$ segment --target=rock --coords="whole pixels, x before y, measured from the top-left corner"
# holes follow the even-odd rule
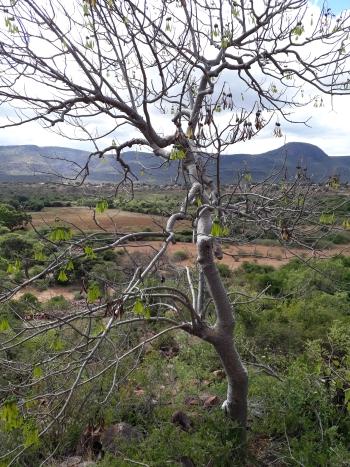
[[[226,376],[225,372],[223,372],[225,371],[220,369],[218,370],[213,371],[213,373],[212,373],[215,377],[217,379],[221,380],[225,378]]]
[[[139,386],[137,386],[134,390],[134,394],[139,397],[141,397],[145,395],[145,390],[143,389]]]
[[[189,431],[192,427],[192,422],[187,415],[187,414],[181,411],[176,411],[172,416],[172,423],[176,424],[176,425],[180,426],[181,429],[185,431]]]
[[[101,436],[101,442],[103,449],[115,453],[118,449],[118,444],[120,441],[137,442],[141,441],[143,437],[143,433],[135,427],[125,422],[123,422],[112,425],[105,429]]]
[[[194,406],[195,405],[201,405],[201,400],[196,396],[190,396],[186,397],[185,401],[184,401],[186,405]]]
[[[204,395],[200,397],[200,398],[203,403],[203,405],[205,408],[209,408],[218,405],[220,402],[218,396],[214,395]]]
[[[200,396],[190,396],[185,399],[185,404],[190,406],[194,406],[197,405],[202,406],[206,408],[212,407],[217,405],[221,402],[220,401],[218,397],[219,396],[207,394],[204,394]]]

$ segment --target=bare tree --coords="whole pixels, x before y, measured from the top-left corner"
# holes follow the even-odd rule
[[[219,238],[231,235],[229,228],[232,222],[259,226],[262,232],[271,231],[286,241],[300,241],[297,227],[311,213],[304,204],[309,188],[300,174],[296,183],[286,184],[282,193],[270,195],[271,183],[253,184],[245,173],[231,192],[223,190],[220,181],[220,165],[223,155],[237,142],[251,139],[274,118],[276,136],[281,137],[281,120],[293,121],[293,109],[311,104],[322,106],[322,94],[334,95],[349,94],[349,49],[350,12],[336,16],[324,6],[317,18],[306,0],[220,1],[198,0],[154,1],[120,0],[82,0],[66,1],[2,0],[0,10],[7,26],[0,31],[0,95],[4,106],[9,109],[8,120],[2,127],[20,126],[35,121],[70,138],[92,142],[94,149],[85,165],[78,168],[75,177],[82,183],[89,173],[92,161],[112,152],[124,175],[116,190],[126,187],[132,191],[135,177],[123,155],[125,149],[144,146],[160,159],[159,165],[179,160],[179,173],[185,181],[184,199],[178,210],[171,215],[163,232],[107,236],[102,246],[95,246],[96,236],[82,233],[79,238],[72,237],[69,227],[58,227],[40,240],[50,248],[50,260],[42,272],[2,293],[2,301],[7,301],[20,289],[44,276],[60,271],[65,274],[71,263],[87,255],[94,256],[108,249],[123,248],[130,241],[157,237],[165,239],[163,245],[143,269],[137,267],[127,283],[115,286],[115,294],[97,305],[92,303],[100,296],[95,290],[84,309],[18,329],[2,346],[2,352],[7,352],[27,341],[50,331],[54,340],[60,328],[69,329],[77,338],[69,348],[53,347],[53,354],[34,363],[39,368],[47,367],[47,372],[32,381],[29,376],[19,387],[20,392],[40,381],[50,381],[58,372],[66,378],[57,388],[31,398],[47,400],[41,436],[63,416],[74,394],[82,385],[93,383],[107,372],[114,372],[111,393],[115,387],[122,361],[141,351],[147,342],[170,330],[181,329],[211,343],[220,357],[228,379],[227,397],[223,409],[246,430],[248,375],[235,346],[233,335],[235,320],[232,304],[220,277],[215,260],[223,257]],[[194,281],[191,270],[187,271],[189,296],[185,290],[164,285],[147,287],[146,279],[158,266],[169,244],[176,241],[175,224],[182,219],[191,219],[198,252],[198,278]],[[164,323],[163,330],[121,353],[122,328],[147,321]],[[212,304],[215,309],[215,323],[208,320],[207,311]],[[298,193],[298,205],[288,206],[288,198]],[[169,308],[176,313],[177,320],[163,315]],[[30,372],[34,364],[27,362],[21,370]],[[107,357],[101,358],[101,349],[108,347]],[[214,177],[207,172],[208,163],[214,170]],[[96,334],[96,323],[104,322]]]

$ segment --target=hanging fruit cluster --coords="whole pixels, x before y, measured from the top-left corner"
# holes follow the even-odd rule
[[[166,20],[166,24],[165,31],[170,32],[172,28],[171,23],[172,18],[171,17],[167,17]]]
[[[282,137],[283,135],[281,129],[281,124],[277,121],[275,125],[275,128],[273,133],[275,137]]]
[[[322,97],[321,96],[320,101],[318,97],[317,96],[314,100],[314,106],[315,108],[319,108],[324,107],[324,102]]]
[[[242,136],[243,141],[247,139],[250,140],[254,134],[253,127],[252,123],[249,121],[244,121],[243,127]]]
[[[215,23],[214,26],[212,34],[212,36],[216,38],[217,37],[219,36],[219,27],[217,23]]]
[[[299,21],[296,26],[292,29],[291,34],[293,34],[295,36],[295,40],[299,40],[297,39],[303,34],[305,29],[301,21]]]
[[[229,110],[233,110],[234,105],[233,103],[232,94],[230,91],[227,95],[224,91],[222,97],[222,105],[224,110],[229,109]]]
[[[259,109],[256,113],[255,120],[255,127],[257,131],[261,130],[263,127],[265,122],[261,115],[261,111]]]

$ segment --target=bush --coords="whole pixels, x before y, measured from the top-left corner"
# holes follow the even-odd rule
[[[227,278],[231,277],[232,273],[232,272],[228,265],[227,265],[223,263],[218,263],[217,266],[219,272],[222,278]]]
[[[36,265],[32,267],[28,270],[30,278],[31,277],[33,277],[37,275],[42,272],[45,268],[44,266]]]
[[[45,303],[45,309],[50,310],[58,310],[56,311],[62,310],[66,310],[68,309],[70,304],[69,303],[62,295],[58,295],[51,298]]]
[[[102,259],[105,261],[112,261],[112,262],[117,260],[118,256],[118,252],[111,250],[106,250],[102,255]]]
[[[29,306],[32,307],[39,307],[40,305],[40,303],[37,297],[33,294],[29,292],[26,292],[20,297],[19,302]]]
[[[189,255],[187,251],[181,250],[177,250],[179,251],[174,252],[172,257],[173,261],[177,262],[181,262],[186,260],[189,259]]]

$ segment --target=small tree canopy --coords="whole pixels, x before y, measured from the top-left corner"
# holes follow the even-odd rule
[[[9,337],[5,336],[0,348],[4,354],[35,338],[40,338],[40,348],[32,364],[40,369],[33,383],[33,367],[12,364],[14,381],[18,381],[17,367],[26,371],[14,404],[5,407],[17,424],[18,404],[39,420],[40,438],[61,421],[75,404],[75,393],[91,394],[90,387],[102,380],[100,395],[102,405],[117,391],[122,369],[128,376],[148,343],[170,331],[181,330],[209,342],[219,356],[227,377],[227,396],[222,408],[240,427],[244,447],[247,421],[248,376],[236,347],[234,336],[236,303],[226,289],[215,262],[224,257],[220,242],[268,234],[282,243],[293,242],[312,251],[317,245],[318,226],[331,229],[335,221],[332,212],[325,212],[327,222],[319,220],[322,213],[317,196],[309,203],[310,189],[308,175],[302,169],[294,181],[283,175],[255,184],[245,167],[233,189],[221,189],[220,167],[224,153],[230,151],[235,143],[252,139],[273,120],[275,137],[282,137],[282,120],[294,121],[293,110],[312,104],[312,111],[326,104],[321,96],[350,94],[349,40],[350,10],[336,16],[328,7],[318,8],[306,0],[69,0],[4,0],[0,7],[0,61],[0,100],[7,106],[11,105],[9,119],[0,123],[0,129],[37,121],[49,129],[90,144],[93,149],[83,166],[74,161],[72,179],[82,181],[106,154],[113,154],[119,175],[115,191],[128,190],[132,194],[135,177],[124,151],[142,147],[154,153],[162,169],[173,160],[186,187],[181,201],[157,232],[118,233],[118,220],[112,236],[101,226],[101,236],[77,234],[70,227],[57,227],[48,235],[41,234],[41,241],[49,245],[51,254],[41,272],[23,282],[6,288],[0,296],[0,301],[6,302],[22,288],[47,275],[58,275],[59,280],[66,281],[72,264],[83,258],[94,261],[101,252],[123,248],[139,239],[160,239],[147,261],[132,261],[132,271],[125,268],[126,281],[112,283],[106,275],[102,289],[99,275],[82,278],[82,289],[87,295],[84,307],[68,311],[64,317],[49,317],[47,324],[24,325]],[[176,241],[178,221],[190,220],[197,251],[195,267],[183,266],[173,282],[168,282],[162,270],[168,246]],[[25,440],[9,450],[9,457],[18,458],[27,447]],[[134,328],[154,322],[158,325],[149,337]],[[108,204],[102,199],[94,208],[95,223]],[[6,384],[2,392],[4,399],[10,386]],[[208,161],[212,162],[213,174],[208,173]],[[307,230],[309,244],[303,240]]]
[[[0,225],[8,228],[12,230],[24,227],[31,220],[31,216],[25,213],[26,212],[19,211],[7,204],[0,204]]]

